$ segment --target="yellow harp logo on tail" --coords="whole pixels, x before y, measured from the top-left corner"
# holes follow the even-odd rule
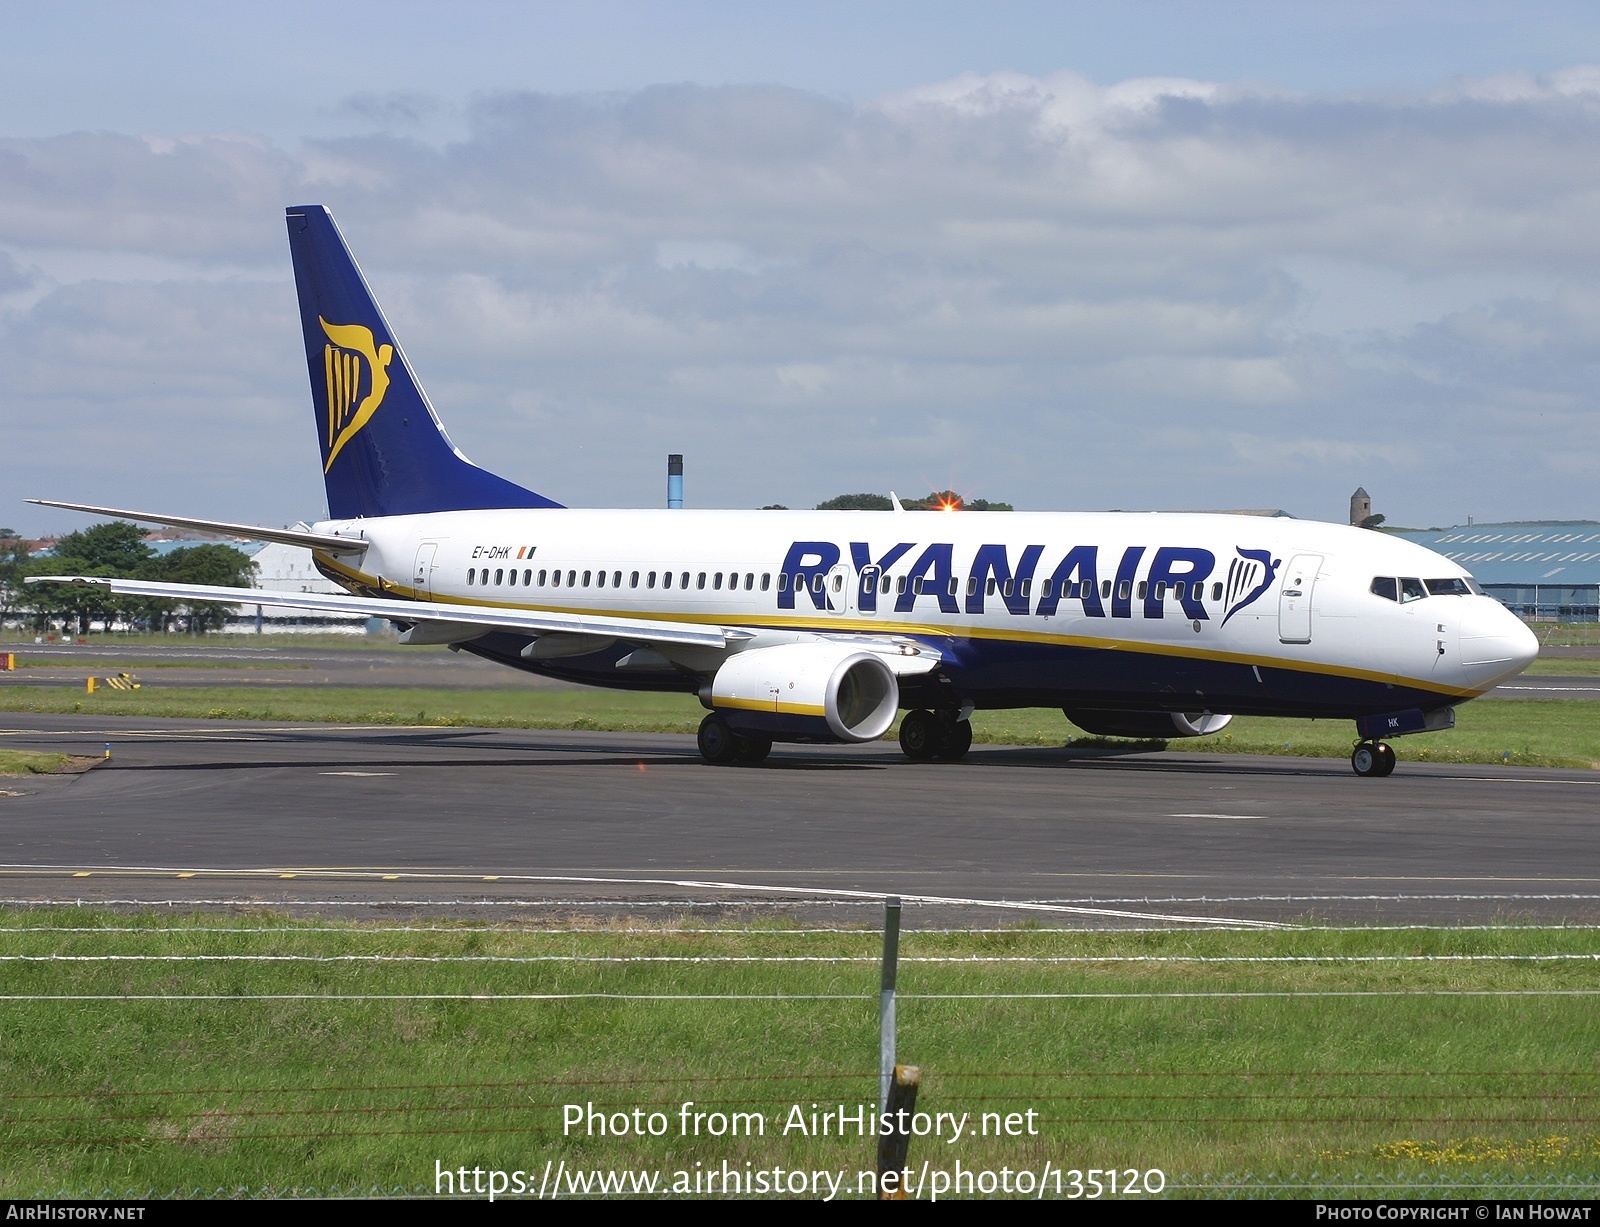
[[[319,316],[319,323],[331,342],[325,348],[325,365],[327,385],[327,473],[345,444],[363,428],[381,404],[390,384],[387,368],[393,357],[393,348],[389,343],[376,347],[373,332],[364,325],[332,325]],[[363,380],[363,365],[367,375]],[[365,383],[365,396],[361,395]]]

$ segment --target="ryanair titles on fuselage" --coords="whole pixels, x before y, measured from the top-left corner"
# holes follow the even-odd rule
[[[1187,546],[1128,546],[1102,561],[1100,547],[1091,544],[1071,547],[1047,569],[1040,567],[1047,547],[1038,543],[1022,546],[1014,567],[1006,544],[978,545],[965,577],[956,573],[954,543],[899,543],[878,554],[866,542],[849,542],[849,559],[859,578],[856,595],[861,611],[876,612],[880,599],[896,613],[911,613],[919,597],[933,597],[943,613],[982,615],[988,599],[995,598],[1013,615],[1054,616],[1062,599],[1080,601],[1085,617],[1133,618],[1136,605],[1144,618],[1165,618],[1169,591],[1189,621],[1210,621],[1203,590],[1218,568],[1217,556],[1209,549]],[[781,570],[790,580],[778,591],[777,604],[782,611],[810,607],[823,611],[840,609],[827,577],[841,564],[845,551],[832,541],[795,541],[787,551]],[[1225,600],[1224,621],[1268,592],[1282,562],[1268,551],[1236,548],[1219,599]],[[912,559],[893,585],[866,582],[866,577],[886,576],[907,557]]]

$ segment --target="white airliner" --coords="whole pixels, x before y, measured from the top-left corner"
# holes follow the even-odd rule
[[[73,579],[131,595],[345,611],[398,622],[404,644],[448,644],[512,667],[599,686],[696,694],[707,709],[698,744],[707,763],[761,762],[775,741],[866,742],[883,736],[904,707],[899,744],[911,759],[959,759],[971,745],[970,713],[981,708],[1053,707],[1090,734],[1166,738],[1214,735],[1236,714],[1355,720],[1354,770],[1362,776],[1388,776],[1396,760],[1384,738],[1453,727],[1454,707],[1522,671],[1538,653],[1534,635],[1457,565],[1426,549],[1381,533],[1317,522],[1205,514],[570,510],[471,464],[449,441],[331,218],[322,206],[286,211],[330,514],[302,532],[37,499],[44,505],[303,545],[348,597],[96,578]]]

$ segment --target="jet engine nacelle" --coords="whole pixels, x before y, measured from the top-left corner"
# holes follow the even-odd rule
[[[735,731],[783,740],[866,742],[882,736],[892,724],[900,702],[896,675],[882,659],[870,652],[831,643],[800,643],[750,649],[731,656],[719,668],[710,687],[709,703]]]
[[[1166,739],[1204,736],[1219,732],[1231,722],[1232,715],[1220,715],[1205,711],[1189,713],[1173,712],[1129,712],[1099,709],[1064,708],[1063,712],[1070,721],[1085,731],[1096,735],[1135,738],[1155,738]]]

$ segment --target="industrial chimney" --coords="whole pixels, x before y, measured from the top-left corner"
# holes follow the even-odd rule
[[[683,456],[679,454],[668,454],[667,505],[669,509],[681,509],[683,505]]]

